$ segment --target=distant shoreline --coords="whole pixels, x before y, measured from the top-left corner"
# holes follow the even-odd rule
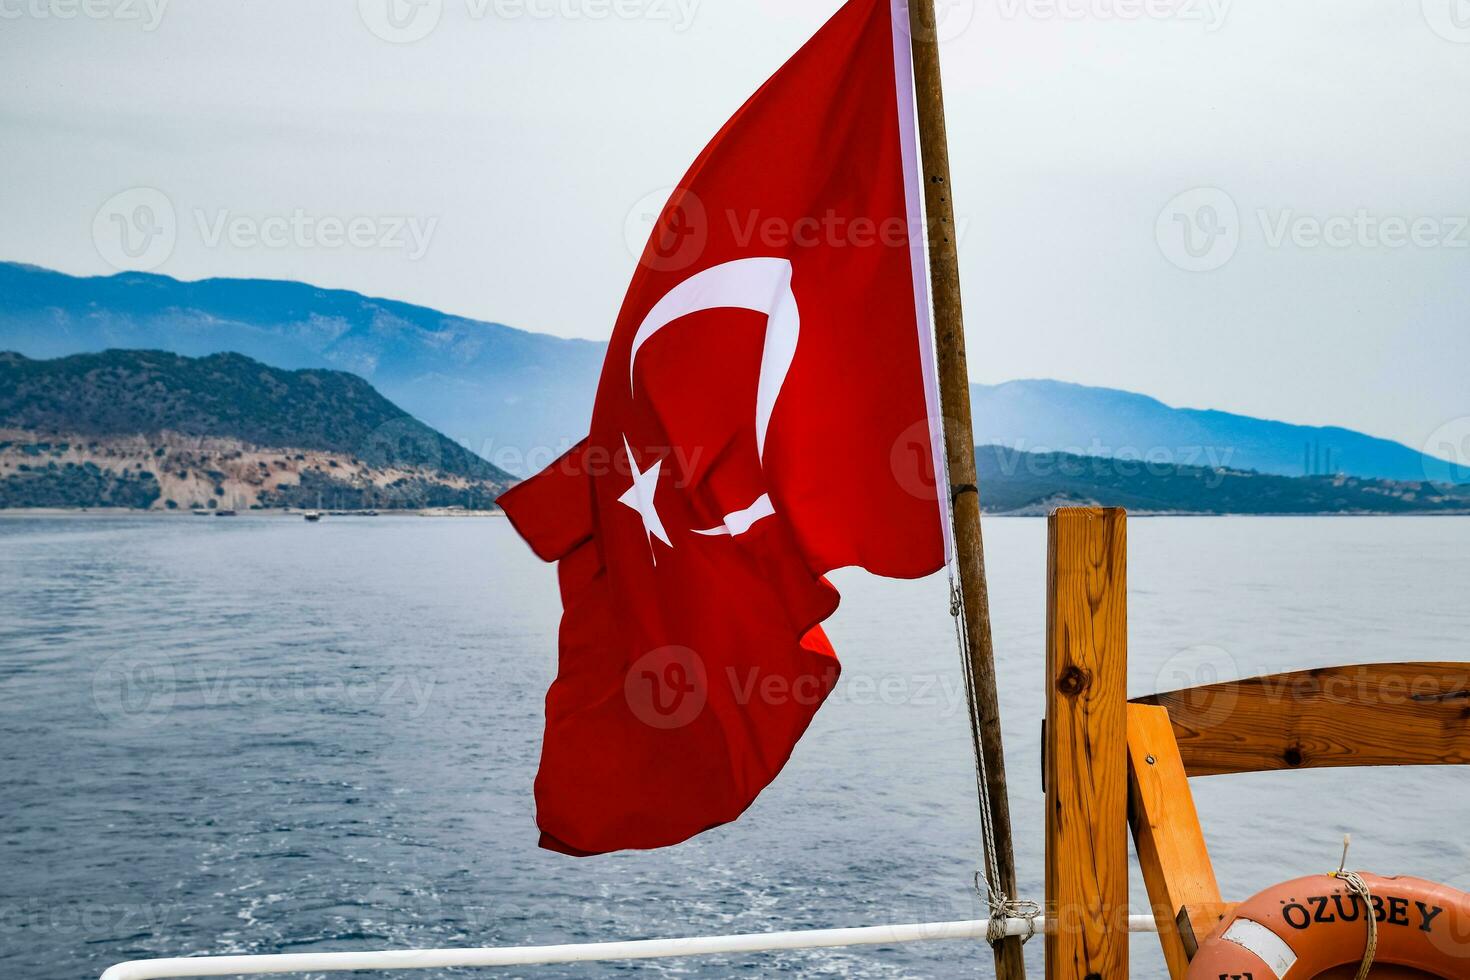
[[[223,520],[254,517],[260,518],[304,520],[305,510],[264,509],[241,511],[231,517],[218,517],[211,511],[177,511],[116,508],[0,508],[0,519],[137,517],[177,520],[201,517]],[[1165,518],[1311,519],[1322,518],[1398,518],[1409,519],[1470,517],[1470,510],[1460,511],[1375,512],[1369,511],[1328,511],[1308,513],[1217,513],[1198,511],[1170,511],[1128,510],[1129,517],[1137,519]],[[374,516],[361,513],[323,513],[323,520],[374,519],[388,517],[459,518],[505,518],[505,511],[449,511],[438,509],[380,511]],[[1043,519],[1047,514],[1024,509],[1016,511],[984,511],[984,519]],[[1074,506],[1091,506],[1079,503]]]

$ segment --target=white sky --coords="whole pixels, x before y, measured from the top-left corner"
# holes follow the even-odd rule
[[[942,0],[952,34],[944,53],[973,373],[978,381],[1045,376],[1143,391],[1171,402],[1312,423],[1340,423],[1421,446],[1442,426],[1470,414],[1470,202],[1470,0],[1146,0]],[[606,337],[634,263],[624,227],[635,204],[674,182],[721,123],[838,5],[836,0],[444,0],[439,26],[418,42],[392,45],[372,33],[388,0],[0,0],[0,257],[91,275],[114,271],[94,243],[94,220],[110,197],[135,186],[161,190],[177,213],[177,242],[156,271],[187,279],[214,276],[290,278],[396,298],[545,333]],[[331,247],[295,237],[282,246],[210,238],[221,217],[292,216],[415,220],[427,248]],[[1239,212],[1240,245],[1221,268],[1185,272],[1167,204],[1183,191],[1219,187]],[[1345,248],[1311,243],[1311,225],[1273,245],[1281,218],[1355,218]],[[1421,243],[1391,249],[1359,239],[1386,234],[1419,218]],[[1186,211],[1222,200],[1186,196]]]

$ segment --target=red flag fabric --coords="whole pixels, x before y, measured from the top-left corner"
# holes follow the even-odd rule
[[[820,625],[839,601],[823,573],[847,565],[894,577],[921,577],[944,565],[945,527],[935,483],[936,419],[906,15],[901,0],[852,0],[736,113],[695,162],[659,218],[614,327],[588,438],[555,464],[500,498],[513,524],[541,558],[558,562],[563,604],[559,673],[547,697],[545,739],[535,793],[543,846],[576,855],[669,845],[736,818],[778,774],[838,677],[839,663]]]

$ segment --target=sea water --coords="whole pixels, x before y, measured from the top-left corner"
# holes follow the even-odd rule
[[[560,608],[552,569],[535,560],[502,519],[330,518],[315,526],[293,518],[0,517],[0,976],[22,980],[82,980],[123,959],[170,955],[560,943],[960,919],[984,915],[972,881],[981,851],[967,718],[944,579],[897,583],[846,571],[833,576],[845,600],[828,628],[846,671],[786,770],[741,820],[673,849],[579,860],[537,849],[532,790]],[[1130,690],[1134,695],[1230,677],[1352,662],[1470,659],[1470,520],[1449,518],[1215,519],[1135,519],[1130,526]],[[1470,768],[1313,771],[1199,779],[1193,786],[1224,893],[1239,899],[1284,878],[1336,868],[1343,833],[1354,833],[1353,866],[1470,884]],[[1022,897],[1041,898],[1042,850],[1039,738],[1043,712],[1045,521],[995,518],[985,524]],[[907,946],[501,971],[519,977],[790,975],[881,978],[990,976],[990,956],[981,943],[941,942]],[[1164,977],[1155,938],[1133,938],[1134,977]],[[1041,969],[1040,941],[1027,947],[1033,973]],[[1134,910],[1148,906],[1135,873]],[[397,976],[466,976],[461,970]]]

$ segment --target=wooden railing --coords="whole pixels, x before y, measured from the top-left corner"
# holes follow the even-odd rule
[[[1199,944],[1235,907],[1222,899],[1188,781],[1189,777],[1325,767],[1470,764],[1470,664],[1427,662],[1332,667],[1219,683],[1127,701],[1127,592],[1126,515],[1120,510],[1075,508],[1057,511],[1049,522],[1047,625],[1047,707],[1043,760],[1046,795],[1046,880],[1048,920],[1046,976],[1049,980],[1126,980],[1128,890],[1127,838],[1131,828],[1170,977],[1182,980]],[[1385,966],[1384,977],[1406,975]]]

